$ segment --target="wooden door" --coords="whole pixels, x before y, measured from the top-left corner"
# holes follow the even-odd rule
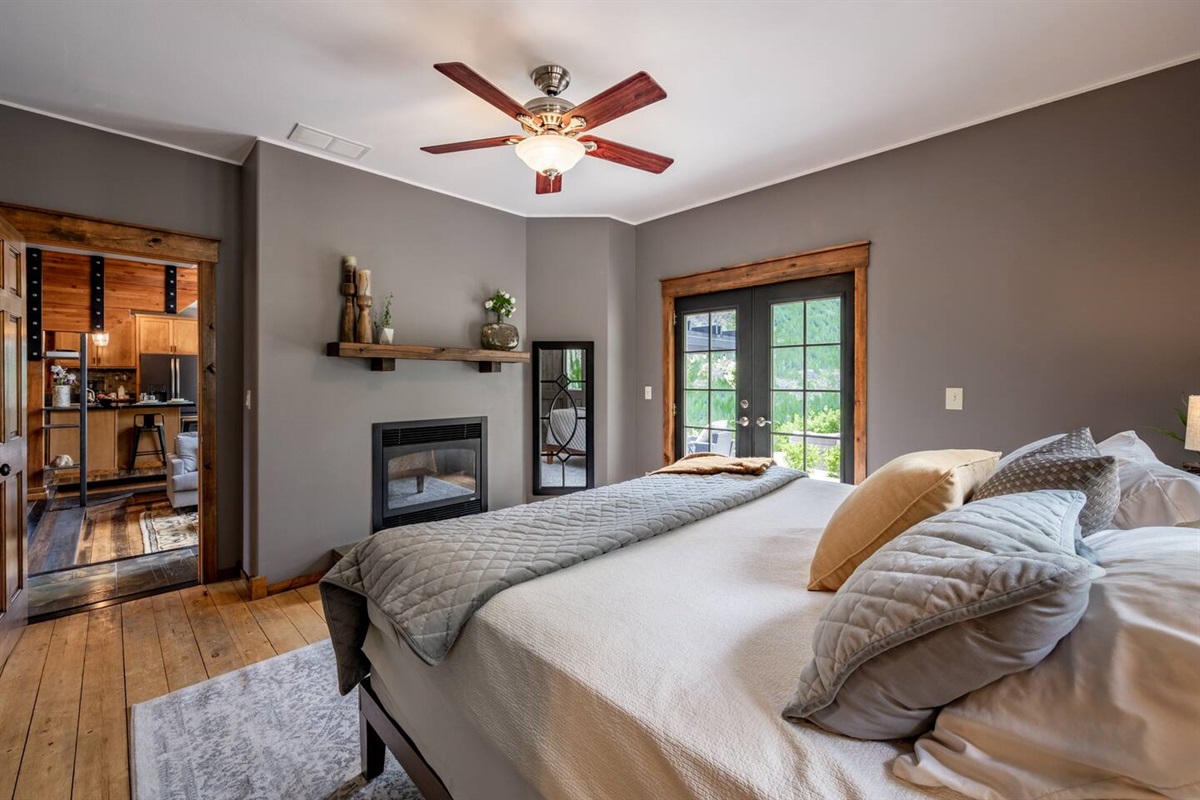
[[[26,384],[27,368],[25,326],[25,271],[23,238],[4,219],[0,217],[0,254],[3,258],[0,273],[0,667],[4,663],[24,628],[27,616],[28,598],[26,587],[27,560],[26,547]]]
[[[172,320],[167,317],[163,317],[139,315],[137,321],[138,350],[140,354],[172,354]]]
[[[198,355],[199,345],[197,320],[188,318],[177,318],[172,321],[174,335],[173,340],[174,354]]]

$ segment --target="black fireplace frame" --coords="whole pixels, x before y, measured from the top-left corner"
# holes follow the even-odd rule
[[[372,533],[389,528],[468,515],[488,511],[488,489],[487,416],[375,423],[372,427]],[[422,504],[404,512],[388,509],[388,460],[396,451],[409,448],[422,449],[439,449],[451,446],[460,447],[471,442],[476,453],[476,491],[470,498]]]

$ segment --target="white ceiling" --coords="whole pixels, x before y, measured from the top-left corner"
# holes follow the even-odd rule
[[[152,2],[0,0],[0,100],[240,163],[256,137],[280,143],[298,121],[374,147],[360,164],[365,169],[528,216],[605,216],[640,222],[1200,56],[1200,2],[1193,0],[842,2]],[[565,176],[562,194],[535,196],[533,174],[506,148],[433,156],[419,151],[419,146],[517,133],[516,123],[431,69],[439,61],[464,61],[522,103],[538,94],[526,74],[540,63],[562,63],[574,76],[566,97],[577,103],[644,68],[666,89],[667,99],[600,128],[600,136],[675,157],[675,165],[659,176],[588,158]]]

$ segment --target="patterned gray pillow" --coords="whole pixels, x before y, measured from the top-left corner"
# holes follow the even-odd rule
[[[1082,535],[1086,536],[1110,526],[1120,501],[1120,490],[1116,458],[1100,454],[1088,428],[1081,428],[1027,453],[997,470],[975,493],[972,500],[1040,490],[1055,489],[1082,491],[1088,498],[1079,518]]]

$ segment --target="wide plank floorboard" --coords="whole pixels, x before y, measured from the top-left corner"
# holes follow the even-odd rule
[[[277,603],[304,638],[307,643],[312,644],[329,637],[325,622],[294,589],[275,596]]]
[[[93,797],[99,800],[127,800],[130,796],[125,695],[125,668],[121,635],[122,623],[120,607],[115,606],[90,612],[76,745],[73,792],[74,797]]]
[[[72,796],[74,758],[76,747],[85,651],[88,632],[88,616],[83,614],[56,619],[37,696],[14,796],[15,800],[55,800]]]
[[[55,622],[44,622],[28,627],[11,654],[0,678],[0,767],[0,798],[11,798],[15,789],[19,769],[27,740],[36,697],[40,684]]]
[[[309,598],[313,592],[296,590],[249,603],[235,583],[225,583],[170,592],[27,627],[0,675],[0,800],[15,798],[38,800],[128,800],[131,795],[129,767],[128,708],[171,691],[328,637],[328,632]]]

